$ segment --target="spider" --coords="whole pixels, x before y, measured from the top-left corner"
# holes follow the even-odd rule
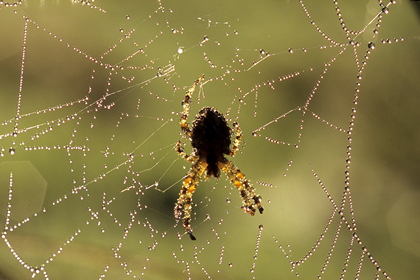
[[[192,240],[197,240],[192,233],[191,220],[192,198],[194,192],[204,172],[206,180],[213,176],[219,179],[221,170],[225,173],[236,188],[238,189],[243,200],[242,210],[254,216],[257,208],[262,215],[264,209],[261,205],[261,197],[255,193],[254,189],[244,175],[232,162],[225,158],[225,155],[233,156],[237,153],[242,136],[243,135],[237,122],[232,123],[236,133],[232,148],[230,148],[232,131],[222,113],[211,107],[202,108],[193,123],[191,129],[187,122],[192,95],[197,85],[204,79],[204,75],[196,80],[191,88],[187,91],[183,103],[182,101],[183,110],[180,122],[181,130],[189,139],[194,150],[191,155],[185,153],[180,141],[177,142],[175,149],[179,155],[189,162],[194,162],[184,179],[179,196],[174,208],[174,214],[176,219],[180,219],[183,211],[183,225],[187,233]]]

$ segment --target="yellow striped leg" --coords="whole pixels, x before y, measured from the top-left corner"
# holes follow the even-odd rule
[[[219,162],[219,166],[227,175],[231,181],[240,192],[243,202],[242,210],[254,216],[257,208],[262,215],[264,209],[261,205],[261,197],[255,193],[254,188],[250,184],[243,173],[229,160],[225,159],[224,162]]]
[[[174,215],[176,219],[180,219],[183,211],[183,225],[186,231],[189,235],[192,240],[196,240],[192,233],[191,222],[192,197],[194,192],[201,177],[207,166],[207,163],[201,161],[197,161],[191,168],[186,177],[184,178],[182,187],[176,204],[174,208]]]

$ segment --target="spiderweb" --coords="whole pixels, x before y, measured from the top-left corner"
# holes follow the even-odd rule
[[[419,46],[420,30],[415,11],[407,1],[334,1],[330,2],[296,1],[285,3],[278,1],[252,3],[212,1],[189,2],[97,1],[20,1],[15,3],[0,2],[1,45],[0,208],[2,230],[0,278],[5,279],[290,279],[414,279],[419,274],[420,244],[418,172],[419,165],[418,132]],[[197,241],[191,241],[172,214],[183,178],[191,166],[174,152],[176,141],[181,140],[189,153],[189,141],[180,135],[179,120],[185,93],[202,73],[206,77],[194,92],[189,122],[202,107],[212,106],[223,112],[230,123],[238,120],[245,135],[239,153],[232,160],[246,175],[261,196],[265,213],[252,216],[242,213],[239,192],[224,178],[201,181],[194,196],[192,224]]]

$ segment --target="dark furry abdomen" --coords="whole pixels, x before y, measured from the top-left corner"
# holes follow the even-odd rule
[[[207,175],[216,177],[217,179],[220,175],[220,170],[217,163],[224,161],[224,154],[228,155],[230,152],[230,146],[231,142],[230,138],[231,134],[231,130],[222,114],[213,108],[207,107],[202,109],[193,124],[192,135],[192,139],[191,143],[200,159],[205,160],[208,165],[207,170]]]

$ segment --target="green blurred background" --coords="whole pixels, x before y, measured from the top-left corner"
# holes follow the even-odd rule
[[[420,27],[415,3],[397,1],[383,17],[379,27],[368,23],[382,10],[376,1],[355,1],[338,3],[346,26],[362,33],[349,36],[361,45],[353,51],[337,17],[336,5],[322,1],[302,1],[311,15],[310,20],[299,3],[287,1],[160,1],[102,1],[75,3],[68,1],[26,1],[21,4],[0,7],[0,105],[0,136],[0,218],[5,226],[11,171],[13,175],[10,226],[19,225],[6,236],[24,265],[15,258],[3,239],[0,246],[0,279],[28,279],[32,274],[25,266],[43,266],[51,279],[99,279],[103,273],[109,279],[161,279],[208,278],[221,279],[267,278],[286,279],[314,279],[322,270],[339,222],[336,214],[317,251],[300,267],[291,273],[289,262],[298,260],[310,251],[327,225],[334,208],[311,172],[315,171],[337,204],[342,198],[348,135],[306,114],[301,124],[302,115],[296,108],[304,105],[322,75],[321,81],[307,108],[338,128],[348,129],[357,81],[361,83],[352,141],[350,184],[358,235],[380,266],[394,279],[418,279],[420,257],[419,126],[420,53],[419,49]],[[201,182],[195,196],[193,228],[198,242],[192,242],[185,236],[179,241],[176,232],[184,233],[181,224],[174,228],[173,206],[190,163],[183,161],[172,149],[180,138],[189,147],[188,140],[180,137],[178,120],[184,93],[201,74],[206,74],[205,85],[195,91],[189,121],[203,106],[213,106],[225,114],[230,122],[238,120],[244,133],[244,144],[233,162],[246,174],[263,198],[265,213],[251,218],[241,213],[239,194],[224,178]],[[351,234],[342,228],[323,279],[338,279],[343,269]],[[361,246],[355,245],[346,277],[354,279]],[[377,270],[365,256],[360,279],[373,279]],[[375,43],[360,80],[356,77],[370,41]],[[311,19],[331,39],[344,45],[334,46],[310,24]],[[259,132],[263,137],[251,137],[252,132],[275,119],[279,119]],[[290,245],[291,259],[287,259],[278,245]],[[270,143],[265,136],[292,144],[288,145]],[[21,91],[20,84],[23,50],[25,64]],[[41,272],[34,278],[42,280],[46,276]],[[74,195],[74,188],[87,185]],[[113,71],[105,65],[120,65]],[[265,225],[259,238],[259,224]],[[260,50],[271,53],[267,59]],[[22,48],[25,31],[26,45]]]

